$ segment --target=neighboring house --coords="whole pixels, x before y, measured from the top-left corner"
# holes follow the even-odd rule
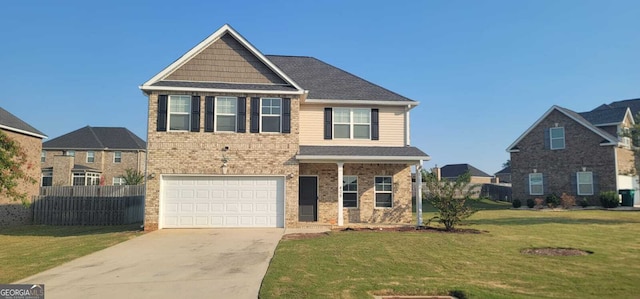
[[[551,193],[559,195],[566,193],[580,199],[584,198],[596,205],[600,191],[617,191],[625,189],[637,189],[638,179],[634,166],[635,160],[630,140],[624,133],[634,124],[631,110],[627,107],[615,107],[608,105],[603,105],[591,111],[580,113],[558,106],[553,106],[546,112],[514,142],[506,150],[511,153],[511,174],[514,199],[542,198]]]
[[[409,113],[418,103],[312,57],[264,55],[226,24],[140,87],[148,97],[149,110],[147,183],[145,229],[188,227],[288,227],[320,224],[369,223],[411,223],[411,167],[430,157],[409,143]]]
[[[495,177],[496,177],[498,182],[501,183],[510,183],[512,182],[511,177],[511,168],[509,165],[501,170],[495,173]]]
[[[124,184],[123,176],[127,168],[144,173],[146,154],[146,143],[128,129],[120,127],[94,127],[86,126],[43,143],[41,157],[42,181],[41,186],[90,185],[120,185]]]
[[[469,172],[470,176],[470,183],[475,184],[491,183],[493,177],[481,170],[469,164],[449,164],[439,168],[436,166],[435,170],[437,174],[439,173],[440,178],[445,179],[452,180],[456,180],[459,176]]]
[[[30,177],[37,181],[40,175],[39,158],[42,146],[42,139],[47,137],[41,132],[4,109],[0,107],[0,130],[10,138],[16,141],[26,155],[28,163],[22,166],[22,170]],[[25,208],[21,203],[9,198],[3,192],[0,196],[0,225],[13,225],[30,223],[32,215],[30,210]],[[29,199],[39,194],[39,187],[37,183],[32,184],[19,180],[18,183],[17,191],[21,193],[26,193]]]

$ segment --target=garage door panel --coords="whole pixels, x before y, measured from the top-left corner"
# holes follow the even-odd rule
[[[163,178],[162,184],[163,192],[161,196],[163,220],[163,227],[284,227],[284,179],[280,177],[190,177],[176,176]]]

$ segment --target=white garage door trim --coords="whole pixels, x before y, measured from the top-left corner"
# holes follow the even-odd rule
[[[225,176],[189,175],[161,175],[160,182],[160,195],[159,228],[200,228],[223,227],[284,227],[285,193],[285,176]]]

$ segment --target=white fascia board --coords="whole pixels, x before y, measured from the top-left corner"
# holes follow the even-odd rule
[[[187,62],[220,38],[227,32],[233,36],[237,40],[264,63],[279,76],[300,91],[304,90],[294,81],[290,78],[281,70],[277,67],[229,25],[225,24],[219,29],[179,58],[171,64],[142,85],[145,88],[150,86],[154,83],[161,80],[167,76],[185,63]]]
[[[635,125],[635,121],[633,116],[630,110],[631,109],[627,107],[625,114],[625,119],[628,116],[630,118],[632,126],[633,125]]]
[[[191,92],[195,91],[200,92],[205,92],[228,93],[239,93],[262,94],[282,94],[299,95],[304,94],[304,91],[292,91],[270,90],[261,90],[239,89],[223,89],[205,88],[183,87],[156,86],[139,86],[139,88],[145,92],[148,91],[176,91]]]
[[[3,125],[0,125],[0,129],[3,129],[11,131],[18,133],[27,135],[43,139],[47,138],[47,136],[45,135],[38,134],[36,133],[23,130],[7,126]]]
[[[333,99],[335,100],[325,99],[309,99],[305,100],[306,103],[325,104],[337,104],[360,105],[369,105],[392,106],[408,106],[412,108],[420,104],[419,102],[401,101],[387,101],[365,100],[341,100]]]
[[[297,155],[296,158],[298,161],[319,163],[328,162],[334,162],[338,161],[351,162],[362,162],[366,163],[385,162],[408,163],[413,163],[421,161],[426,161],[430,160],[430,156],[343,156],[323,155],[325,156],[317,155]]]

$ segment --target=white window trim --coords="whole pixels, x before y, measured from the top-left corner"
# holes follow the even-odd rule
[[[393,176],[375,176],[374,179],[374,208],[377,209],[388,209],[393,208],[394,204],[393,203]],[[376,179],[379,178],[386,178],[390,178],[391,190],[389,191],[380,191],[376,190]],[[377,194],[391,194],[391,206],[389,207],[378,207],[377,204]]]
[[[113,154],[113,163],[121,163],[122,161],[122,152],[120,151],[114,151]],[[120,157],[119,156],[120,161],[116,161],[117,154],[118,152]]]
[[[52,170],[50,171],[42,171],[41,175],[41,179],[40,186],[43,186],[43,182],[45,177],[53,178],[53,172]],[[51,186],[53,186],[53,179],[52,182]]]
[[[124,185],[125,183],[124,178],[122,177],[116,177],[112,178],[112,185],[116,186],[116,182],[120,183],[117,185]]]
[[[530,173],[528,177],[529,187],[529,195],[543,195],[544,193],[544,177],[542,173]],[[532,188],[532,176],[536,176],[539,175],[541,176],[540,184],[536,184],[536,186],[539,185],[542,187],[541,189],[543,191],[539,193],[533,193]]]
[[[41,163],[44,162],[46,162],[46,152],[47,151],[43,150],[41,152]]]
[[[576,191],[577,195],[593,195],[594,193],[594,189],[593,172],[588,171],[585,171],[581,172],[577,172],[576,175],[576,186],[577,190]],[[588,184],[581,184],[579,178],[580,174],[589,174],[590,176],[590,183]],[[580,190],[580,185],[590,185],[591,187],[591,191],[588,193],[581,193]]]
[[[96,185],[100,185],[100,180],[101,176],[99,173],[87,172],[82,173],[80,172],[74,172],[76,173],[72,173],[72,185],[75,186],[85,186]],[[84,178],[84,185],[75,185],[75,179],[78,178]],[[94,183],[95,180],[95,185]]]
[[[371,116],[371,108],[362,108],[340,107],[332,107],[332,133],[333,139],[346,140],[371,140],[372,131]],[[369,125],[369,138],[355,138],[354,133],[354,129],[355,125]],[[354,110],[366,110],[369,116],[369,123],[356,123],[354,119]],[[349,123],[343,122],[336,122],[334,115],[336,109],[343,110],[349,110]],[[349,125],[349,138],[341,137],[335,137],[335,124],[342,125]]]
[[[167,107],[167,131],[172,132],[189,132],[190,130],[191,118],[191,96],[187,95],[170,95],[168,96]],[[187,112],[172,112],[171,109],[171,103],[172,97],[188,97],[188,107]],[[187,115],[188,117],[187,128],[183,130],[172,130],[171,127],[171,116],[172,114],[179,115]]]
[[[359,207],[358,188],[359,190],[358,181],[358,176],[356,175],[343,175],[343,180],[348,177],[355,177],[356,179],[356,190],[354,191],[348,191],[344,190],[344,182],[343,185],[343,193],[356,194],[356,206],[354,207],[345,207],[343,208],[352,209],[358,209]],[[344,200],[344,195],[343,197],[343,202]]]
[[[266,97],[260,99],[260,104],[259,108],[260,116],[259,118],[260,124],[259,123],[260,133],[274,134],[283,132],[282,131],[282,121],[283,115],[282,117],[283,107],[283,102],[282,98],[278,98]],[[264,99],[276,99],[280,101],[280,114],[263,114],[262,111],[262,104]],[[278,116],[280,121],[279,122],[279,127],[277,132],[267,132],[263,131],[263,118],[264,116],[271,117]]]
[[[86,162],[87,163],[94,163],[95,161],[95,152],[93,151],[87,151]],[[90,156],[90,152],[92,154],[91,157],[93,160],[94,161],[89,161]]]
[[[214,118],[214,132],[227,133],[233,133],[237,132],[238,112],[238,102],[237,97],[223,96],[215,97],[214,105],[215,109]],[[217,127],[217,119],[218,115],[227,116],[234,116],[234,127],[233,131],[219,131]],[[235,111],[233,114],[225,113],[219,113],[219,110],[217,106],[218,102],[218,99],[223,99],[221,98],[227,99],[231,99],[236,102],[235,103]]]
[[[69,150],[65,151],[64,155],[67,156],[75,157],[75,150]]]
[[[552,127],[554,128],[550,128],[549,132],[550,144],[550,149],[552,150],[556,150],[565,149],[566,145],[566,143],[565,132],[564,127]],[[562,134],[563,132],[562,138],[558,137],[554,138],[553,135],[552,130],[554,130],[555,129],[562,129]],[[554,148],[553,143],[554,140],[558,140],[561,139],[563,140],[563,146],[561,147]]]

